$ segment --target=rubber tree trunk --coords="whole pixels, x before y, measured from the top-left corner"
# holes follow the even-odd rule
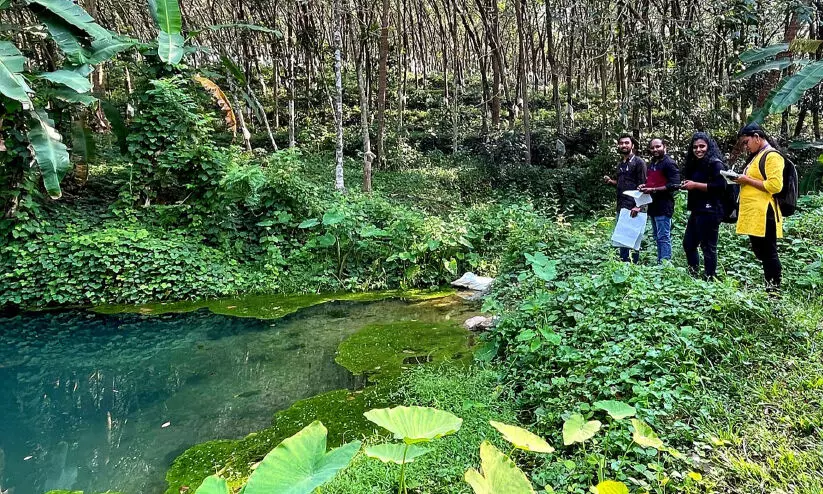
[[[382,0],[381,25],[379,51],[378,86],[378,114],[377,157],[378,167],[386,167],[385,148],[385,122],[387,87],[387,68],[388,46],[388,32],[390,0]]]
[[[336,148],[335,159],[336,163],[335,170],[335,190],[344,193],[345,189],[343,171],[343,133],[342,100],[343,93],[342,82],[342,11],[341,0],[334,0],[334,47],[335,69],[335,102],[334,107],[336,131]]]

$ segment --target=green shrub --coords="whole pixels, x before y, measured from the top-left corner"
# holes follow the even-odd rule
[[[0,247],[2,273],[0,287],[0,306],[8,304],[25,307],[37,307],[66,304],[138,303],[151,301],[193,299],[230,295],[254,287],[259,282],[258,275],[251,275],[238,263],[221,252],[203,245],[194,238],[167,231],[151,231],[138,226],[121,225],[88,231],[70,224],[64,232],[47,234],[23,243],[11,243]]]

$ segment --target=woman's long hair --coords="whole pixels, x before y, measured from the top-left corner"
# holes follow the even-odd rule
[[[697,140],[704,140],[707,144],[707,152],[703,159],[706,164],[716,160],[723,161],[723,156],[715,140],[706,133],[704,132],[696,132],[692,137],[687,151],[684,168],[685,175],[691,175],[692,172],[701,160],[700,160],[695,156],[693,148],[694,144]]]

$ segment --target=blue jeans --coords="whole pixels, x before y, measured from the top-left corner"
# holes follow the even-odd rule
[[[657,245],[657,253],[658,263],[661,263],[663,259],[670,260],[672,256],[671,235],[672,218],[668,216],[651,216],[651,222],[653,230],[653,235]]]

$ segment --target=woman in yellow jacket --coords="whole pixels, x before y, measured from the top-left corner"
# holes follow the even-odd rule
[[[783,238],[783,221],[778,204],[774,196],[783,189],[784,158],[770,146],[767,135],[758,124],[752,123],[742,128],[738,133],[743,145],[752,157],[743,173],[735,181],[741,185],[738,217],[736,231],[740,235],[749,235],[753,252],[763,265],[767,291],[777,290],[781,284],[782,269],[777,250],[777,238]],[[765,176],[761,173],[760,161],[764,153],[768,153],[765,162]]]

